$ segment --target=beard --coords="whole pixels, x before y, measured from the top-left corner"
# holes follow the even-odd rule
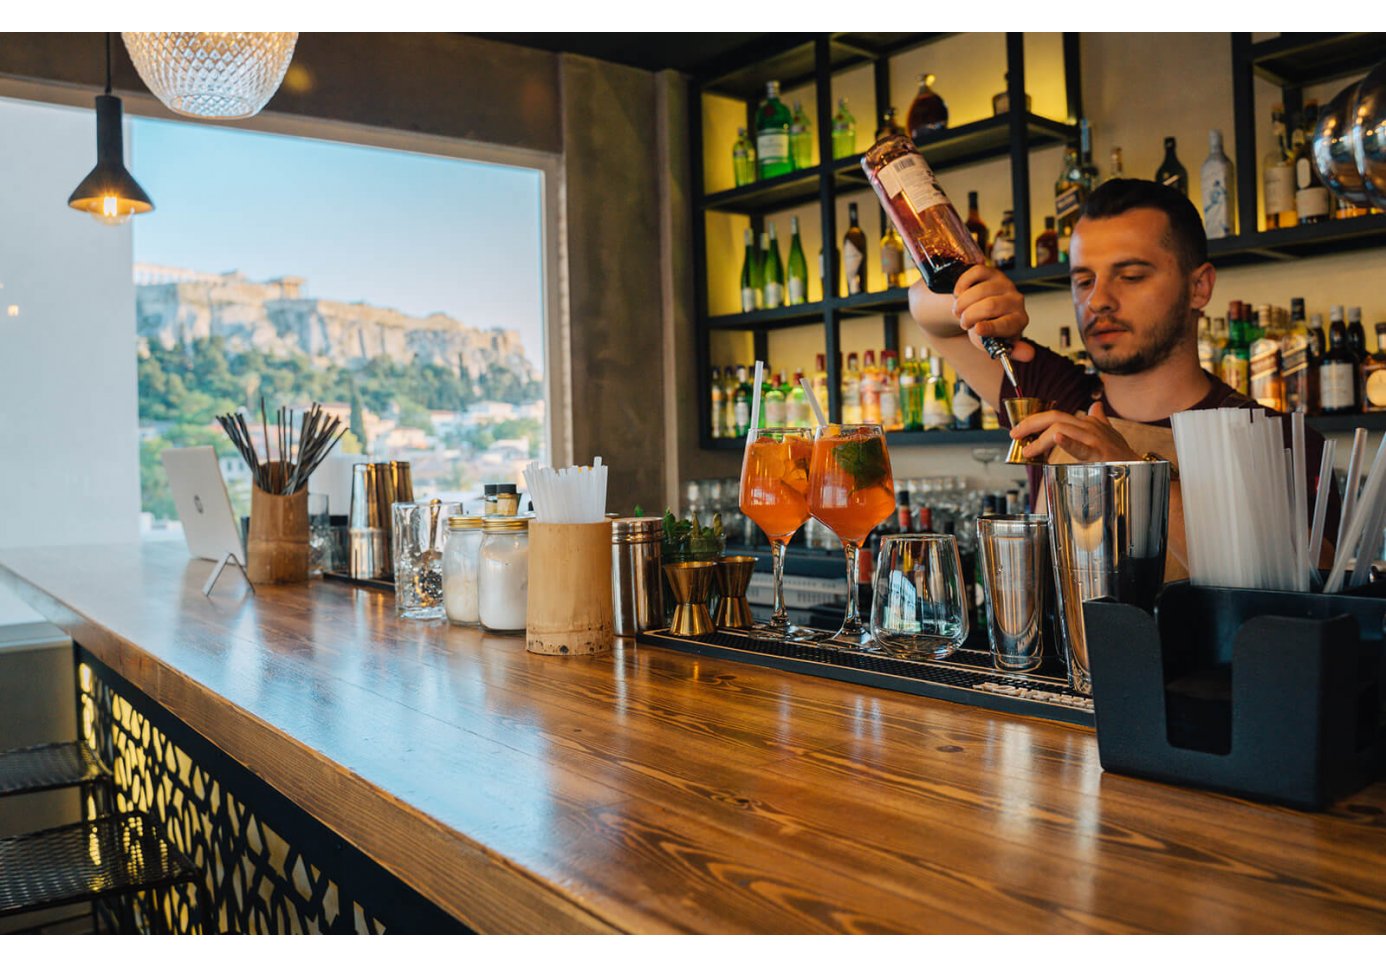
[[[1134,348],[1123,350],[1102,348],[1089,344],[1086,336],[1089,329],[1100,321],[1118,325],[1133,333],[1134,329],[1126,321],[1113,317],[1098,317],[1083,330],[1084,343],[1094,367],[1098,372],[1113,375],[1132,375],[1146,371],[1164,362],[1186,341],[1192,337],[1193,332],[1189,325],[1190,295],[1182,291],[1177,305],[1142,337]]]

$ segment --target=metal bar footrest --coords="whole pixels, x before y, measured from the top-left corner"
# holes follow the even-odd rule
[[[0,796],[66,788],[110,779],[110,771],[97,760],[94,753],[84,742],[67,742],[40,745],[0,752]]]

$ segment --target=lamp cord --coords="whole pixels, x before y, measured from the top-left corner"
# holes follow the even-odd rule
[[[106,60],[106,74],[105,95],[111,95],[112,91],[112,66],[111,43],[111,33],[107,32],[105,36]]]

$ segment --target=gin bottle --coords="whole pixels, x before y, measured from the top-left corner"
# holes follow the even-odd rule
[[[758,174],[762,180],[789,173],[794,169],[790,147],[791,110],[779,99],[779,81],[769,81],[767,85],[767,95],[758,107],[755,118],[757,163]]]

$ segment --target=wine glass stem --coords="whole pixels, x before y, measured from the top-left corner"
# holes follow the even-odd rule
[[[847,603],[843,627],[844,631],[852,630],[860,625],[857,577],[860,545],[850,542],[844,542],[844,548],[846,564],[847,592]]]
[[[786,543],[784,539],[771,539],[773,574],[773,613],[769,624],[772,628],[783,629],[788,626],[787,610],[783,598],[783,572]]]

